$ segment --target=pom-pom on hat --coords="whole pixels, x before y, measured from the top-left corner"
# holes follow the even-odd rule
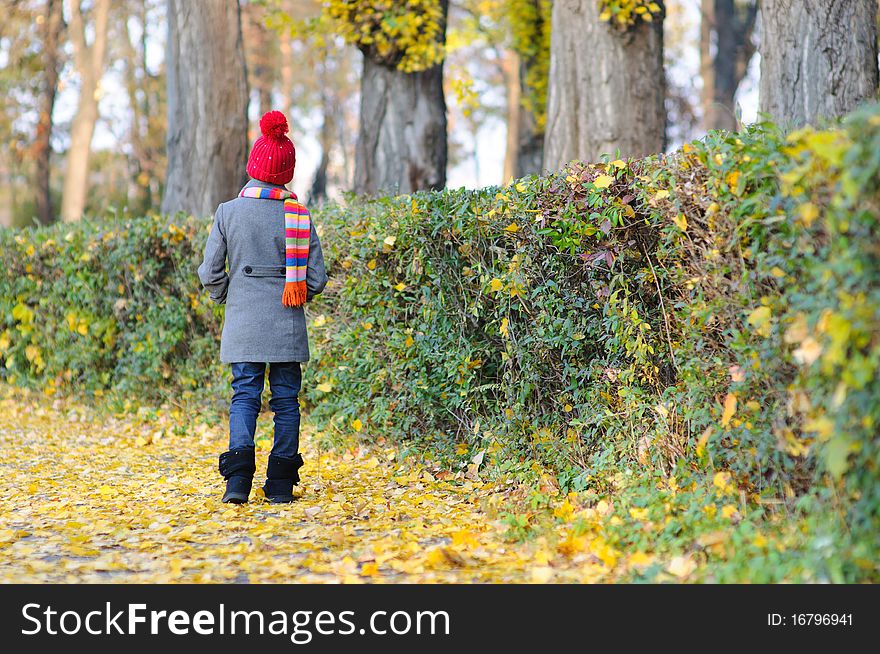
[[[269,111],[263,115],[260,121],[261,136],[256,140],[251,150],[247,166],[247,174],[252,178],[269,183],[283,185],[288,183],[292,179],[295,166],[295,148],[293,143],[286,135],[288,131],[288,124],[284,114],[279,111]]]

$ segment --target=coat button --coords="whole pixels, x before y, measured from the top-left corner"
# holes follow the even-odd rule
[[[253,268],[250,266],[246,266],[244,269],[245,274],[250,274],[253,272]]]

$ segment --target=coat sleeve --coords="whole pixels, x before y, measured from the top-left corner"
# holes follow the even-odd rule
[[[328,280],[326,272],[321,243],[314,225],[312,222],[311,226],[306,280],[307,290],[307,299],[311,299],[316,295],[321,293],[324,289]]]
[[[208,290],[210,298],[215,302],[222,304],[226,302],[229,280],[226,270],[227,245],[222,222],[222,204],[215,213],[212,227],[205,246],[203,261],[197,270],[201,284]]]

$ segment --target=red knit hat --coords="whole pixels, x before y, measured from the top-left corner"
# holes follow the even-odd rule
[[[295,166],[295,148],[293,142],[285,135],[288,131],[288,123],[283,113],[276,111],[269,111],[263,115],[260,121],[261,135],[256,141],[251,150],[246,170],[249,176],[255,179],[269,183],[283,185],[288,183],[292,179]]]

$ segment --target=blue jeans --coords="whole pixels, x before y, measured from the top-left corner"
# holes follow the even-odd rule
[[[271,394],[269,405],[274,414],[274,441],[271,454],[289,458],[297,455],[299,442],[300,410],[298,395],[301,388],[301,370],[299,362],[269,363],[269,378]],[[244,448],[254,448],[254,438],[257,418],[261,410],[266,368],[267,363],[245,362],[232,364],[232,382],[233,394],[230,407],[230,434],[229,449]]]

